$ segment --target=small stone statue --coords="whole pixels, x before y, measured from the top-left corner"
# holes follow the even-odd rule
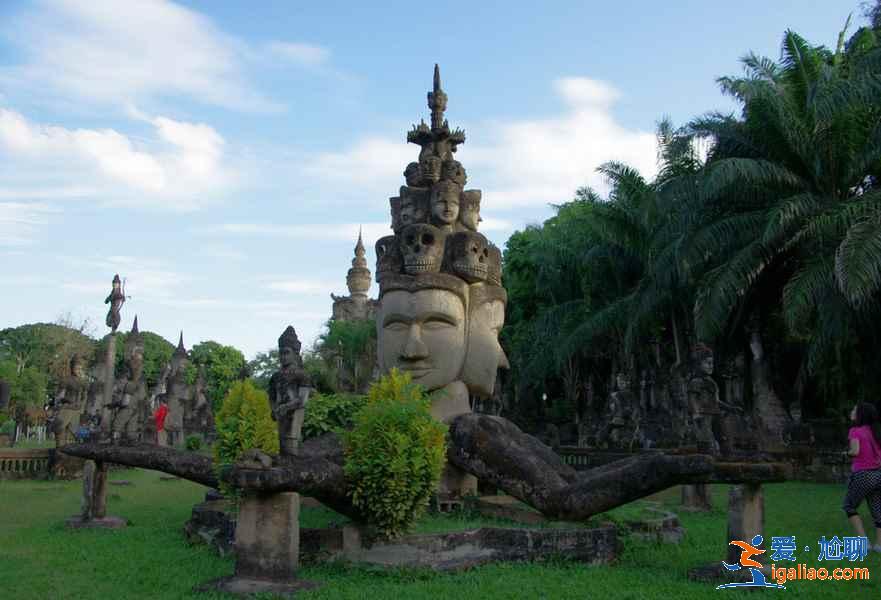
[[[721,413],[718,387],[712,376],[714,369],[714,357],[712,349],[701,343],[695,345],[693,352],[695,371],[694,376],[689,380],[687,390],[688,400],[694,428],[694,432],[699,449],[718,454],[719,446],[714,433],[714,426]]]
[[[628,448],[632,445],[639,417],[639,405],[636,396],[631,390],[631,380],[626,372],[618,372],[615,378],[616,390],[610,395],[609,406],[610,421],[608,437],[609,445],[616,448]]]
[[[121,321],[121,316],[120,312],[126,298],[123,285],[118,274],[116,274],[112,282],[112,291],[105,300],[105,304],[111,304],[105,320],[107,326],[111,328],[111,333],[115,333]]]
[[[110,423],[113,441],[122,440],[132,442],[139,441],[143,432],[143,426],[146,419],[147,407],[147,387],[143,371],[144,357],[144,341],[138,330],[137,318],[136,316],[132,328],[127,337],[125,343],[125,359],[126,375],[114,384],[112,403],[107,408],[111,411],[112,417]]]
[[[293,327],[288,326],[278,340],[281,369],[270,378],[269,395],[273,419],[277,421],[279,430],[280,455],[296,455],[300,440],[305,408],[311,389],[311,383],[303,367],[300,354],[301,344]]]
[[[56,439],[56,445],[61,445],[72,442],[79,425],[80,416],[85,408],[88,389],[88,385],[84,371],[84,359],[76,354],[70,361],[70,372],[62,381],[59,390],[55,396],[52,403],[55,412],[53,422],[53,429]]]

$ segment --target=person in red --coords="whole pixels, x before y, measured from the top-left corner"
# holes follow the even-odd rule
[[[866,533],[861,519],[858,513],[858,509],[864,498],[867,502],[876,528],[876,543],[873,547],[874,551],[881,552],[881,422],[879,422],[877,409],[871,403],[860,403],[853,408],[850,417],[855,426],[849,429],[849,447],[847,453],[852,459],[852,472],[848,480],[847,492],[842,506],[858,536],[865,537]]]
[[[153,417],[155,421],[157,436],[157,444],[163,446],[167,444],[166,439],[166,432],[164,428],[165,422],[169,411],[168,410],[167,404],[164,399],[160,399],[159,404],[153,413]]]

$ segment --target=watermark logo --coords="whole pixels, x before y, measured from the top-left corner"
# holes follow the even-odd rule
[[[732,564],[722,561],[724,568],[730,571],[738,571],[745,568],[750,570],[751,577],[751,581],[743,582],[737,582],[720,585],[715,589],[720,589],[753,587],[785,589],[785,585],[768,582],[761,570],[763,565],[752,557],[764,554],[766,550],[756,547],[762,543],[763,539],[762,535],[755,535],[749,543],[739,540],[733,540],[728,544],[741,548],[742,551],[738,563]]]

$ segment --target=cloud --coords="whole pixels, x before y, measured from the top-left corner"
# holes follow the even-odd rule
[[[117,203],[142,204],[182,210],[195,208],[206,201],[204,195],[235,183],[235,171],[225,160],[223,137],[208,125],[178,121],[163,116],[141,117],[153,127],[153,137],[147,140],[137,139],[112,129],[71,129],[53,125],[34,123],[18,112],[0,108],[0,154],[8,165],[16,166],[0,174],[0,196],[19,199],[32,198],[59,192],[65,197],[98,196]],[[64,180],[61,185],[48,188],[44,185],[6,186],[3,177],[14,173],[17,177],[21,172],[38,173],[50,173]]]
[[[276,58],[280,58],[286,62],[301,66],[312,67],[324,66],[329,60],[330,56],[330,51],[323,47],[311,44],[303,43],[281,42],[276,41],[266,44],[266,52]]]
[[[239,110],[256,111],[279,110],[281,106],[253,88],[246,76],[247,62],[253,51],[242,41],[221,31],[208,19],[196,12],[166,0],[132,0],[124,2],[97,2],[93,0],[43,0],[41,9],[23,15],[10,37],[24,53],[25,63],[4,72],[8,84],[36,84],[48,87],[66,96],[71,95],[95,101],[116,104],[172,94],[185,96],[201,102]]]
[[[326,296],[338,287],[338,283],[334,282],[298,279],[296,280],[279,280],[267,282],[264,287],[270,290],[289,293],[320,295]]]
[[[43,203],[0,202],[0,246],[19,246],[31,244],[36,233],[39,229],[48,224],[50,214],[58,212],[58,209]]]
[[[352,242],[356,240],[360,230],[366,245],[381,237],[392,234],[390,222],[346,223],[327,223],[288,225],[261,223],[226,223],[207,226],[194,229],[194,233],[206,235],[227,234],[242,236],[274,236],[288,238],[312,240],[327,240]]]

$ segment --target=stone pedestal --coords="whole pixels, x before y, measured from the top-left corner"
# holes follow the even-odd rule
[[[107,488],[107,466],[104,462],[87,461],[83,470],[83,490],[81,514],[70,518],[66,522],[67,526],[73,528],[105,528],[118,529],[126,526],[127,522],[123,518],[106,515]]]
[[[764,525],[764,507],[763,492],[760,484],[743,484],[732,487],[729,492],[728,519],[728,541],[735,540],[741,540],[749,542],[757,535],[763,535]],[[730,565],[739,562],[741,549],[735,546],[729,546],[727,561]]]
[[[694,484],[692,485],[683,485],[681,488],[681,501],[683,509],[690,512],[708,512],[712,510],[712,502],[711,489],[708,484]]]
[[[471,412],[467,387],[460,381],[456,381],[439,390],[432,395],[430,412],[432,417],[440,421],[447,423],[457,416]],[[447,463],[442,474],[438,489],[438,495],[441,500],[461,499],[466,496],[478,494],[478,482],[477,478],[448,463]]]
[[[203,591],[219,590],[229,593],[244,595],[265,592],[283,595],[289,595],[299,590],[315,587],[316,583],[294,579],[299,563],[299,546],[300,538],[299,523],[300,497],[297,492],[248,494],[241,500],[235,533],[235,546],[236,560],[234,576],[221,579],[198,588]]]

